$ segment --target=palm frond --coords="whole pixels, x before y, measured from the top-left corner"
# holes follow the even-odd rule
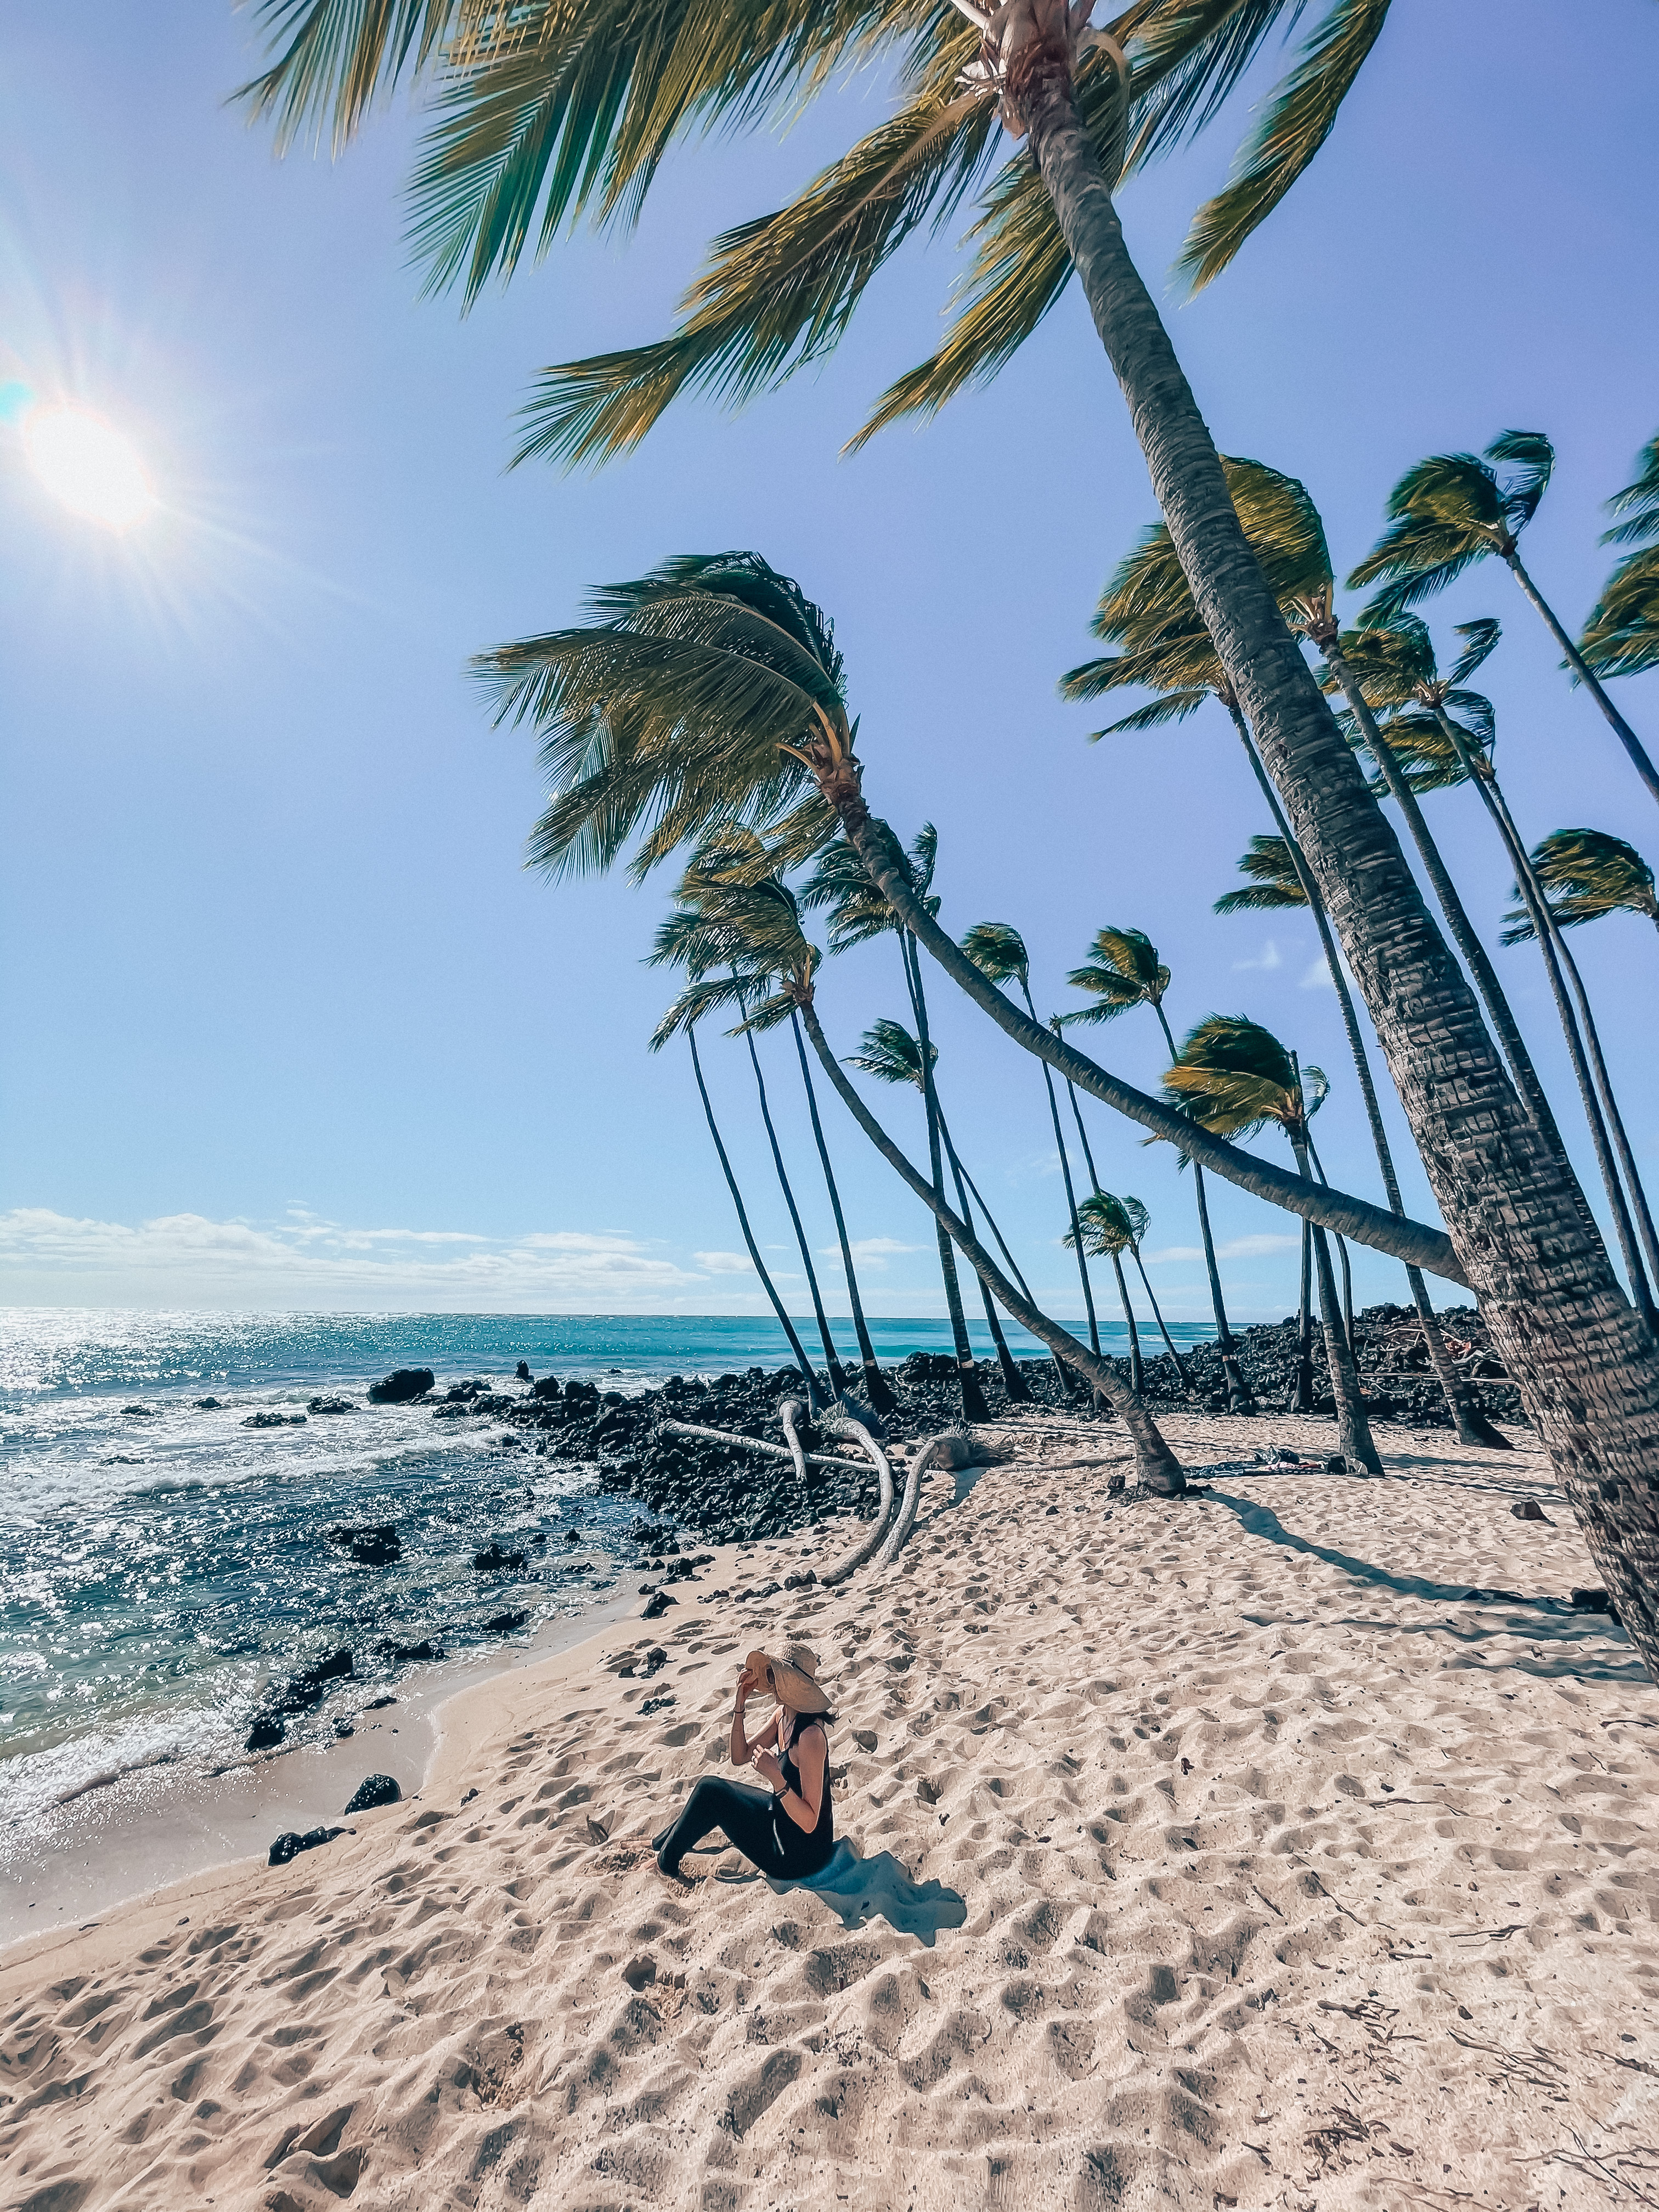
[[[1024,980],[1029,973],[1029,956],[1022,936],[1012,925],[984,921],[971,927],[960,940],[963,951],[992,982],[1000,984],[1010,980]]]
[[[1307,0],[1175,0],[1175,4],[1154,7],[1126,42],[1132,62],[1133,133],[1125,157],[1125,173],[1140,167],[1197,137],[1218,113],[1276,27],[1293,26]]]
[[[847,1056],[845,1063],[887,1083],[908,1083],[920,1091],[924,1089],[921,1047],[915,1036],[900,1023],[884,1018],[878,1019],[863,1036],[860,1054]],[[937,1065],[938,1048],[929,1042],[928,1066]]]
[[[1229,185],[1198,211],[1176,264],[1177,270],[1194,293],[1218,275],[1292,186],[1322,147],[1344,100],[1382,31],[1390,0],[1338,0],[1304,47],[1295,67],[1273,94],[1264,117],[1240,150]]]
[[[1208,690],[1173,691],[1138,708],[1089,735],[1088,742],[1095,743],[1109,735],[1143,732],[1164,724],[1186,719],[1217,695]]]
[[[1581,828],[1553,832],[1532,850],[1531,863],[1557,921],[1564,927],[1577,927],[1618,911],[1632,912],[1659,922],[1659,902],[1653,871],[1631,843],[1609,833]],[[1531,939],[1534,931],[1524,908],[1506,914],[1502,941],[1507,945]]]
[[[1455,685],[1463,684],[1490,655],[1501,640],[1502,626],[1498,617],[1483,617],[1455,625],[1455,634],[1465,640],[1465,644],[1449,672],[1449,681]]]
[[[1240,872],[1252,879],[1249,885],[1227,893],[1215,902],[1212,910],[1220,915],[1303,907],[1308,902],[1286,840],[1279,835],[1254,836],[1238,864]]]
[[[1598,677],[1632,676],[1659,665],[1659,546],[1649,545],[1626,556],[1613,570],[1589,619],[1579,646],[1587,662]]]
[[[1487,460],[1510,467],[1514,472],[1503,489],[1505,508],[1511,532],[1516,534],[1532,520],[1553,474],[1556,455],[1552,442],[1543,432],[1511,429],[1500,433],[1485,450]]]
[[[1079,1202],[1075,1213],[1085,1253],[1091,1257],[1110,1258],[1129,1249],[1135,1242],[1133,1224],[1123,1201],[1112,1194],[1100,1190]],[[1067,1247],[1075,1249],[1078,1233],[1068,1229],[1062,1240]]]
[[[1605,544],[1644,544],[1659,538],[1659,435],[1656,435],[1638,453],[1636,478],[1607,501],[1608,512],[1626,518],[1601,535],[1600,542]]]
[[[337,155],[378,98],[388,95],[402,78],[419,76],[462,26],[483,26],[502,13],[496,0],[482,6],[477,0],[259,0],[252,13],[275,57],[265,70],[232,95],[257,119],[272,119],[279,153],[305,137],[319,144],[325,137]]]
[[[993,94],[978,90],[947,97],[930,90],[866,137],[781,210],[736,228],[714,241],[713,260],[686,295],[681,326],[665,341],[549,368],[521,413],[526,428],[514,459],[546,456],[573,463],[602,460],[635,446],[680,391],[703,388],[735,406],[834,349],[872,277],[919,224],[946,219],[971,185],[997,130]]]
[[[1165,1089],[1200,1125],[1217,1134],[1233,1137],[1254,1133],[1271,1120],[1292,1127],[1304,1117],[1301,1087],[1291,1054],[1268,1030],[1247,1018],[1210,1015],[1190,1030],[1164,1079]]]
[[[670,1039],[706,1016],[740,1000],[742,987],[730,976],[695,981],[678,994],[652,1030],[647,1047],[653,1053],[659,1050]]]

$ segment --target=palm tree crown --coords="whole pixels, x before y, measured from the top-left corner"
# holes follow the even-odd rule
[[[1214,902],[1212,910],[1218,914],[1307,907],[1308,901],[1286,840],[1278,836],[1254,836],[1238,865],[1241,872],[1252,879],[1249,884],[1228,892]]]
[[[1318,1067],[1299,1068],[1285,1048],[1263,1027],[1247,1018],[1211,1015],[1197,1024],[1184,1040],[1178,1058],[1164,1077],[1166,1086],[1195,1120],[1216,1133],[1237,1138],[1256,1133],[1271,1121],[1283,1127],[1297,1145],[1305,1142],[1308,1122],[1328,1095],[1328,1079]]]
[[[1073,988],[1091,994],[1095,1003],[1060,1018],[1062,1024],[1105,1022],[1140,1004],[1158,1007],[1170,981],[1170,971],[1158,961],[1157,951],[1146,933],[1136,929],[1109,926],[1097,933],[1092,942],[1093,960],[1069,973],[1067,981]]]
[[[1080,1202],[1078,1208],[1079,1231],[1084,1249],[1091,1257],[1113,1258],[1135,1248],[1148,1223],[1146,1210],[1136,1198],[1123,1198],[1099,1190]],[[1070,1230],[1063,1239],[1068,1247],[1077,1241]]]
[[[1642,915],[1659,926],[1659,904],[1653,871],[1630,843],[1611,834],[1583,828],[1553,832],[1531,851],[1532,866],[1557,922],[1564,928],[1581,925],[1620,910]],[[1502,940],[1506,945],[1530,940],[1534,933],[1530,919],[1522,909],[1507,914]]]
[[[1517,539],[1537,510],[1553,471],[1555,453],[1549,440],[1540,432],[1507,430],[1489,444],[1483,457],[1460,452],[1429,457],[1407,471],[1389,495],[1387,509],[1393,526],[1347,580],[1352,589],[1378,582],[1383,586],[1364,612],[1369,623],[1392,617],[1441,591],[1469,565],[1493,553],[1508,561],[1516,554]]]
[[[846,1063],[888,1083],[907,1083],[923,1091],[922,1054],[917,1038],[901,1024],[884,1018],[878,1018],[863,1036],[860,1053],[846,1056]],[[938,1050],[929,1041],[928,1064],[937,1066]]]
[[[1635,479],[1607,501],[1609,511],[1622,518],[1602,536],[1601,543],[1637,547],[1613,568],[1586,624],[1580,647],[1590,667],[1601,677],[1633,675],[1659,665],[1659,434],[1641,449]]]

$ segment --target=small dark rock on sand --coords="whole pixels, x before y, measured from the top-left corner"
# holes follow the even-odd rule
[[[668,1608],[676,1603],[676,1600],[665,1590],[659,1589],[648,1599],[642,1611],[641,1617],[647,1620],[654,1620],[661,1617]]]
[[[1533,1522],[1546,1522],[1549,1520],[1536,1499],[1530,1498],[1516,1502],[1510,1508],[1512,1515],[1518,1519]]]
[[[289,1831],[281,1835],[270,1845],[268,1865],[273,1867],[285,1865],[299,1854],[329,1843],[345,1831],[340,1826],[325,1827],[320,1826],[301,1834]]]
[[[432,1370],[422,1368],[396,1370],[368,1388],[368,1397],[372,1404],[393,1404],[409,1401],[422,1397],[433,1389],[435,1377]]]
[[[368,1777],[362,1782],[343,1810],[346,1815],[401,1802],[402,1792],[396,1779],[385,1774],[375,1774]]]
[[[283,1741],[285,1735],[285,1723],[279,1714],[266,1712],[256,1716],[245,1745],[245,1751],[253,1752],[270,1747]]]
[[[1607,1614],[1618,1626],[1620,1618],[1616,1606],[1603,1588],[1574,1588],[1571,1594],[1571,1601],[1574,1611]]]

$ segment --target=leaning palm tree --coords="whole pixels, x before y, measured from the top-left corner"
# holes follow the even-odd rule
[[[919,966],[914,960],[912,941],[851,845],[841,838],[825,847],[802,890],[802,904],[808,908],[829,907],[829,949],[838,953],[884,934],[896,934],[908,993],[921,1036],[927,1036],[927,1021]],[[936,1221],[939,1255],[965,1419],[981,1422],[989,1418],[966,1324],[952,1243],[942,1224]],[[929,890],[937,860],[938,836],[933,823],[925,823],[913,842],[908,859],[909,877],[918,898],[929,915],[936,915],[941,901]],[[930,1050],[919,1071],[925,1101],[930,1157],[939,1196],[945,1196],[940,1122]]]
[[[1143,1243],[1151,1224],[1150,1211],[1138,1197],[1127,1194],[1117,1200],[1129,1223],[1131,1234],[1128,1249],[1133,1260],[1155,1321],[1182,1389],[1189,1397],[1193,1395],[1191,1381],[1159,1306],[1144,1263]]]
[[[1091,994],[1092,1005],[1060,1018],[1060,1026],[1109,1020],[1134,1006],[1148,1005],[1158,1017],[1171,1059],[1177,1049],[1162,1004],[1170,979],[1150,939],[1140,931],[1109,926],[1097,933],[1091,947],[1095,958],[1067,976],[1072,986]],[[1196,1204],[1230,1411],[1250,1411],[1251,1396],[1239,1365],[1237,1346],[1227,1322],[1201,1169],[1182,1152],[1181,1165],[1192,1165]],[[1245,742],[1254,761],[1256,757],[1245,731]]]
[[[1653,871],[1629,842],[1609,833],[1583,828],[1553,831],[1531,850],[1532,873],[1549,902],[1552,917],[1559,928],[1566,929],[1622,911],[1643,915],[1659,927],[1659,903]],[[1529,913],[1524,909],[1507,915],[1501,941],[1507,945],[1526,941],[1535,934]]]
[[[1591,665],[1556,617],[1521,561],[1518,539],[1537,510],[1553,472],[1555,457],[1551,441],[1541,432],[1506,430],[1489,445],[1481,457],[1462,452],[1435,455],[1414,465],[1394,487],[1387,504],[1391,526],[1347,580],[1353,589],[1379,582],[1382,586],[1362,617],[1367,626],[1417,606],[1480,560],[1495,554],[1504,562],[1543,621],[1576,678],[1589,690],[1655,800],[1659,802],[1659,773],[1638,737],[1611,701]]]
[[[1623,518],[1601,536],[1601,542],[1637,547],[1612,570],[1579,642],[1583,656],[1599,678],[1633,675],[1659,665],[1659,435],[1642,448],[1634,480],[1607,502],[1610,512]]]
[[[683,1030],[688,1040],[698,1093],[749,1255],[802,1375],[810,1405],[817,1406],[819,1395],[814,1370],[763,1261],[710,1102],[696,1041],[696,1020],[711,1009],[711,994],[704,985],[694,982],[683,991],[659,1022],[650,1038],[650,1050],[658,1051],[672,1036]]]
[[[1191,716],[1213,698],[1224,707],[1291,861],[1333,977],[1346,1000],[1346,979],[1328,912],[1263,766],[1235,694],[1202,625],[1167,528],[1156,525],[1113,574],[1091,625],[1095,635],[1125,649],[1075,668],[1060,683],[1062,696],[1088,700],[1133,685],[1158,695],[1094,736],[1139,732]],[[1225,463],[1231,495],[1275,592],[1300,630],[1316,643],[1368,715],[1357,680],[1340,657],[1334,612],[1334,583],[1319,513],[1300,483],[1254,460],[1229,459]],[[1467,956],[1512,1069],[1540,1127],[1549,1127],[1547,1104],[1494,969],[1452,883],[1402,769],[1390,755],[1382,772],[1391,778],[1455,939]],[[1504,1449],[1508,1442],[1484,1419],[1446,1352],[1420,1265],[1407,1260],[1407,1279],[1429,1353],[1461,1442]],[[1403,1218],[1404,1206],[1364,1042],[1354,1021],[1347,1032],[1389,1208]],[[1310,1255],[1304,1235],[1301,1336],[1305,1348]],[[1308,1364],[1304,1355],[1297,1398],[1306,1396]]]
[[[501,720],[538,726],[556,799],[533,833],[531,863],[556,876],[631,856],[638,874],[720,821],[779,826],[808,848],[837,821],[908,931],[1006,1035],[1100,1100],[1258,1196],[1474,1289],[1531,1419],[1562,1471],[1594,1558],[1641,1652],[1659,1673],[1659,1591],[1645,1581],[1641,1481],[1659,1472],[1659,1347],[1622,1294],[1572,1169],[1514,1095],[1462,976],[1435,927],[1340,732],[1301,714],[1297,678],[1249,609],[1227,608],[1201,578],[1200,602],[1226,640],[1223,662],[1290,810],[1291,827],[1370,1012],[1453,1237],[1297,1177],[1194,1125],[1036,1024],[980,971],[921,906],[899,842],[866,803],[841,661],[822,613],[757,555],[688,556],[601,594],[586,624],[503,646],[478,661]],[[1193,443],[1184,432],[1164,454],[1176,473]],[[1175,542],[1192,551],[1184,509]]]
[[[1389,710],[1382,738],[1419,793],[1464,781],[1473,783],[1517,875],[1519,892],[1533,922],[1636,1304],[1656,1331],[1659,1324],[1647,1270],[1659,1281],[1659,1240],[1607,1070],[1591,1008],[1579,971],[1550,910],[1498,781],[1493,762],[1497,723],[1489,701],[1463,684],[1495,648],[1501,633],[1498,623],[1488,617],[1457,626],[1465,647],[1450,672],[1442,675],[1427,626],[1407,611],[1352,635],[1346,645],[1348,660],[1373,708]],[[1648,1255],[1644,1268],[1638,1242]]]
[[[1191,1030],[1165,1079],[1168,1088],[1189,1101],[1196,1115],[1235,1134],[1256,1133],[1271,1121],[1283,1130],[1302,1174],[1313,1176],[1308,1122],[1328,1092],[1326,1079],[1317,1068],[1304,1069],[1270,1032],[1247,1018],[1212,1015]],[[1352,1467],[1375,1475],[1383,1472],[1369,1428],[1352,1352],[1342,1323],[1329,1252],[1323,1231],[1316,1224],[1311,1237],[1341,1450]]]
[[[1137,1323],[1121,1263],[1121,1255],[1133,1244],[1133,1225],[1120,1199],[1097,1188],[1079,1206],[1078,1243],[1091,1256],[1109,1261],[1116,1281],[1128,1344],[1132,1389],[1139,1395],[1145,1389],[1144,1363]],[[1069,1231],[1066,1241],[1069,1245],[1073,1238]]]
[[[937,1097],[936,1076],[938,1049],[929,1043],[925,1073],[922,1047],[917,1037],[898,1023],[881,1018],[866,1032],[860,1054],[847,1056],[846,1063],[886,1083],[910,1083],[926,1099],[932,1095],[939,1138],[950,1161],[962,1217],[971,1230],[975,1224],[965,1176]],[[989,1289],[981,1279],[980,1285],[988,1328],[1010,1401],[1029,1402],[1030,1391],[1007,1345]],[[981,1198],[981,1206],[999,1243],[1003,1242]]]
[[[1037,1020],[1030,988],[1028,952],[1019,933],[1011,925],[988,922],[973,926],[961,939],[963,951],[993,983],[1017,981],[1032,1023]],[[1054,1091],[1053,1073],[1046,1062],[1042,1063],[1056,1149],[1066,1195],[1070,1235],[1067,1240],[1075,1249],[1091,1343],[1097,1354],[1101,1351],[1098,1328],[1085,1254],[1079,1237],[1077,1200]],[[1062,1365],[1057,1370],[1063,1390],[1070,1395],[1070,1379]]]

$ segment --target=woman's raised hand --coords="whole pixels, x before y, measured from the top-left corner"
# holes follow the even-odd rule
[[[779,1760],[769,1750],[757,1748],[751,1754],[751,1763],[755,1770],[775,1790],[783,1787],[783,1772]]]

